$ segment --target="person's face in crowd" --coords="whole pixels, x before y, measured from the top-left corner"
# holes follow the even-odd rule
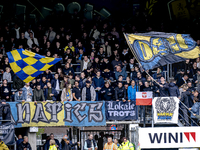
[[[5,62],[9,62],[7,56],[5,59]]]
[[[71,64],[72,60],[73,59],[69,58],[67,59],[67,63]]]
[[[42,80],[45,84],[46,80],[46,77],[42,77]]]
[[[86,56],[84,56],[84,61],[88,62],[86,61],[88,61],[88,57]]]
[[[10,72],[10,68],[6,68],[8,69],[5,71],[9,73]]]
[[[96,30],[96,26],[94,24],[93,29],[94,30]]]
[[[54,135],[52,133],[50,136],[51,141],[52,140],[54,139]]]
[[[46,40],[47,40],[47,36],[43,36],[43,39]]]
[[[109,88],[109,83],[105,83],[105,87],[108,88]]]
[[[134,62],[134,60],[132,59],[130,59],[130,63],[133,64]]]
[[[135,81],[133,79],[131,82],[131,86],[134,87],[135,85]]]
[[[47,84],[48,89],[49,88],[51,88],[51,83],[49,81]]]
[[[25,141],[23,142],[28,143],[28,137],[23,140]]]
[[[90,141],[91,140],[93,139],[93,135],[91,134],[89,137]]]
[[[119,48],[119,44],[115,44],[115,47],[118,48]]]
[[[80,81],[80,77],[79,76],[75,76],[75,81]]]
[[[39,47],[36,47],[36,51],[38,54],[40,50]]]
[[[93,52],[91,52],[91,57],[94,57],[95,55],[95,53]]]
[[[71,50],[69,49],[67,49],[66,52],[68,54],[70,54]]]
[[[66,39],[69,40],[70,39],[70,35],[66,35]]]
[[[161,82],[165,82],[165,78],[163,77],[161,77],[160,80]]]
[[[0,59],[2,59],[3,58],[3,54],[0,54]]]
[[[105,23],[103,26],[104,29],[107,28],[107,24]]]
[[[72,79],[73,77],[73,75],[69,75],[69,79]]]
[[[54,29],[51,27],[49,27],[49,31],[52,31]]]
[[[65,65],[66,69],[70,68],[69,67],[69,63],[68,63]]]
[[[116,27],[113,27],[112,31],[115,32],[116,32]]]
[[[190,82],[189,81],[187,85],[189,86],[187,87],[192,87],[192,83]]]
[[[50,42],[49,41],[46,43],[47,47],[50,47]]]
[[[29,33],[29,37],[32,38],[33,38],[33,33]]]
[[[56,47],[60,47],[60,43],[58,42],[56,42]]]
[[[50,72],[48,68],[45,72],[47,73],[45,74],[50,74],[48,73]]]
[[[63,72],[62,71],[61,68],[58,68],[58,72],[59,74]]]
[[[95,41],[93,40],[91,40],[91,44],[95,44]]]
[[[92,79],[91,77],[90,77],[88,77],[88,81],[90,81],[91,83]]]
[[[3,40],[3,36],[1,36],[0,39],[1,43]]]
[[[83,49],[79,49],[79,53],[82,54],[83,54]]]
[[[116,56],[118,53],[117,49],[114,50],[114,55]]]
[[[108,46],[108,41],[106,41],[105,44],[105,46]]]
[[[127,139],[125,137],[123,142],[126,143],[127,141]]]
[[[64,77],[64,81],[67,82],[68,80],[68,78],[66,77]]]
[[[127,90],[128,88],[128,84],[125,84],[124,86]]]
[[[70,90],[72,86],[71,85],[70,83],[68,86],[68,87]]]
[[[22,39],[23,37],[24,39],[25,35],[22,31],[21,36]]]
[[[81,74],[81,78],[84,79],[85,77],[85,73],[82,72]]]
[[[197,63],[195,61],[193,64],[193,68],[197,68]]]
[[[123,49],[123,51],[125,54],[128,50],[129,49]]]
[[[121,88],[123,87],[121,86],[123,86],[121,82],[119,84],[118,82],[118,87]]]
[[[157,73],[160,73],[161,71],[161,69],[159,68],[157,68]]]
[[[147,82],[145,82],[145,87],[149,87],[149,83]]]
[[[73,46],[73,42],[69,42],[69,47],[72,47]]]
[[[118,144],[118,140],[116,139],[114,139],[114,143],[117,144]]]
[[[112,142],[112,138],[109,137],[108,139],[108,143],[111,143]]]
[[[121,67],[119,66],[117,66],[116,70],[117,72],[121,71]]]
[[[86,83],[86,86],[89,87],[90,85],[90,83]]]
[[[139,78],[141,78],[141,73],[139,71],[137,74],[138,79]]]
[[[137,72],[139,71],[139,68],[137,67],[136,66],[134,70]]]
[[[61,26],[60,31],[64,31],[64,27],[62,27]]]
[[[58,58],[58,54],[54,54],[53,56],[54,58]]]
[[[98,63],[99,62],[99,58],[95,58],[95,62]]]
[[[188,76],[186,74],[184,77],[185,80],[188,80]]]
[[[84,39],[85,38],[87,37],[87,33],[84,32],[83,35]]]
[[[58,79],[59,75],[57,74],[54,75],[55,79]]]
[[[5,84],[7,84],[7,80],[5,78],[3,81],[3,84],[7,85]]]
[[[21,90],[20,89],[19,94],[22,94],[24,92]]]
[[[75,87],[79,87],[79,82],[75,82]]]
[[[29,81],[27,84],[26,82],[26,86],[29,87],[30,85]]]
[[[99,51],[101,54],[102,54],[104,50],[102,49],[104,48],[100,48]]]
[[[193,95],[195,96],[193,97],[197,97],[199,93],[196,91],[195,91]]]
[[[100,74],[99,70],[96,74],[97,77],[100,77],[101,72]]]
[[[199,56],[196,60],[197,64],[200,60]]]
[[[80,42],[78,42],[78,47],[82,47],[82,43]]]
[[[119,76],[118,81],[122,81],[123,80],[123,76]]]
[[[126,81],[129,82],[130,82],[130,77],[126,77]]]
[[[186,61],[187,65],[190,61],[188,58]]]
[[[32,82],[32,84],[36,83],[36,79],[34,79],[30,82]]]
[[[36,88],[38,89],[36,90],[38,90],[42,89],[41,88],[40,84],[39,86],[38,84]]]
[[[105,63],[109,60],[105,57],[104,59],[103,59]]]

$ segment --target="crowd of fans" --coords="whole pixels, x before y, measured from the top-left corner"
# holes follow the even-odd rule
[[[52,101],[99,101],[103,100],[108,101],[135,101],[136,97],[136,91],[153,91],[154,95],[162,97],[167,96],[177,96],[187,107],[192,109],[194,97],[199,99],[200,85],[200,59],[192,60],[187,60],[184,62],[174,64],[173,70],[174,78],[170,83],[166,82],[164,71],[166,67],[157,68],[156,72],[152,70],[147,70],[148,74],[139,66],[127,45],[123,33],[129,32],[136,33],[138,32],[134,25],[130,28],[123,26],[111,26],[109,22],[104,22],[99,18],[90,23],[84,18],[77,21],[76,19],[69,21],[75,27],[65,26],[54,27],[50,25],[46,26],[39,25],[33,29],[24,25],[20,26],[17,24],[10,26],[6,25],[0,29],[0,64],[2,83],[0,84],[1,92],[0,90],[1,100],[23,102],[54,100]],[[62,60],[30,82],[25,84],[21,79],[14,74],[10,67],[6,52],[21,48],[46,56],[57,58],[62,58]],[[148,27],[145,31],[151,31],[152,27]],[[154,82],[155,79],[159,82]]]

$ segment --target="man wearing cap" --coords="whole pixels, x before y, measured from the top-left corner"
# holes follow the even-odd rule
[[[91,86],[91,83],[88,79],[86,82],[86,87],[83,88],[82,93],[82,101],[95,101],[96,97],[96,93],[94,88],[95,87]]]
[[[15,93],[14,100],[17,102],[25,102],[25,96],[21,87],[18,92]]]

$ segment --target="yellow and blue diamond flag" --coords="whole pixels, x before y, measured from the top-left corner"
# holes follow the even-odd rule
[[[12,52],[7,52],[7,54],[11,68],[16,75],[22,80],[26,83],[30,82],[31,81],[36,77],[61,60],[61,58],[54,58],[42,56],[38,54],[22,49],[18,49],[14,50],[10,51]]]

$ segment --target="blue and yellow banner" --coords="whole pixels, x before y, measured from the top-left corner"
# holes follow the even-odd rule
[[[69,102],[60,102],[56,101],[54,102],[39,102],[35,104],[34,102],[27,102],[23,103],[15,102],[9,102],[8,104],[10,105],[11,111],[12,114],[11,119],[14,124],[16,128],[38,126],[38,127],[43,126],[105,126],[106,124],[105,109],[105,102],[94,102],[90,101],[86,102],[75,102],[77,101]]]
[[[48,69],[61,60],[61,58],[52,58],[43,56],[23,49],[17,49],[15,50],[10,51],[12,52],[7,52],[7,54],[11,68],[16,75],[23,81],[26,83],[30,82],[31,81],[40,74]]]
[[[198,47],[196,42],[187,34],[166,33],[160,32],[149,32],[149,33],[127,34],[125,34],[125,37],[129,46],[133,52],[136,58],[145,70],[147,70],[155,68],[169,64],[175,63],[183,61],[187,59],[194,59],[199,57],[200,51],[199,47]]]

